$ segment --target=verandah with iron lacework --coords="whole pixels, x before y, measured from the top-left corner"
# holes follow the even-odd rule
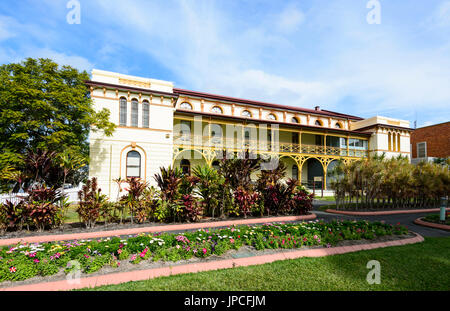
[[[224,152],[235,153],[237,157],[247,150],[252,154],[266,159],[271,158],[283,159],[292,162],[292,176],[302,181],[302,170],[305,164],[309,166],[313,164],[321,169],[315,173],[322,176],[325,188],[327,171],[337,164],[337,159],[346,162],[360,159],[368,156],[369,146],[367,138],[363,136],[345,135],[338,133],[320,132],[296,128],[280,128],[278,124],[268,123],[246,123],[228,122],[196,115],[192,117],[181,115],[174,115],[174,147],[173,166],[178,161],[185,163],[190,160],[203,160],[210,166],[214,166],[214,162],[221,159]],[[308,182],[314,178],[305,173],[303,183]]]

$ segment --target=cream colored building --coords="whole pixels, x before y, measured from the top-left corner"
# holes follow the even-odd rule
[[[154,185],[153,177],[162,166],[180,166],[187,174],[194,165],[205,165],[215,166],[224,151],[236,154],[248,150],[263,157],[275,158],[286,163],[289,178],[293,177],[310,186],[315,177],[322,177],[326,189],[327,172],[339,160],[350,161],[374,154],[385,153],[388,157],[401,155],[410,157],[410,133],[409,122],[380,116],[367,119],[321,109],[308,109],[274,104],[174,88],[173,83],[154,79],[145,78],[98,70],[92,70],[92,80],[85,82],[90,88],[95,109],[108,108],[111,113],[111,121],[118,125],[112,137],[106,137],[100,132],[90,132],[90,177],[97,177],[100,188],[113,200],[117,198],[118,189],[113,179],[137,176]]]

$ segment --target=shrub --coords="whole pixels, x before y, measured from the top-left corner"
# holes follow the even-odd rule
[[[292,207],[293,211],[295,215],[305,215],[309,213],[312,209],[312,204],[314,196],[313,194],[309,194],[304,187],[300,186],[298,186],[296,191],[292,199],[293,202]]]
[[[28,196],[25,201],[25,206],[28,219],[34,224],[39,231],[43,231],[46,227],[58,225],[61,220],[58,216],[60,209],[57,204],[58,201],[62,199],[59,191],[52,188],[42,186],[35,189],[28,190]]]
[[[258,200],[259,196],[258,193],[251,190],[246,190],[242,187],[238,187],[238,188],[234,193],[234,200],[237,205],[238,205],[240,214],[243,214],[245,219],[246,217],[247,219],[247,215],[251,213],[252,210],[258,206]]]
[[[78,214],[85,224],[87,228],[93,228],[96,222],[99,218],[102,207],[106,202],[106,195],[101,194],[101,189],[97,185],[97,180],[95,177],[86,182],[86,183],[78,193],[79,199],[79,204],[77,210]]]
[[[142,181],[139,178],[133,177],[127,179],[128,187],[124,189],[129,193],[121,198],[120,203],[125,205],[128,209],[130,213],[131,217],[131,223],[133,223],[135,217],[138,222],[142,223],[146,220],[148,216],[145,205],[141,200],[144,192],[148,185],[146,182]]]
[[[3,220],[3,228],[17,229],[21,230],[26,219],[26,207],[23,201],[20,201],[15,203],[7,200],[6,202],[2,204],[0,208],[1,212],[1,216],[0,216]]]
[[[214,168],[207,166],[198,166],[193,168],[193,174],[197,177],[199,181],[197,185],[197,193],[201,196],[203,208],[205,213],[213,217],[217,214],[215,213],[219,206],[221,197],[221,189],[225,181],[225,180]]]
[[[160,173],[153,176],[157,184],[161,191],[161,199],[165,201],[172,202],[177,201],[180,197],[179,188],[182,181],[182,171],[178,168],[173,168],[169,166],[168,168],[162,167],[160,169]]]
[[[185,194],[187,195],[183,195],[181,200],[182,202],[181,220],[184,221],[194,222],[198,220],[199,216],[201,215],[202,209],[201,205],[199,205],[195,197],[191,196],[193,195]]]

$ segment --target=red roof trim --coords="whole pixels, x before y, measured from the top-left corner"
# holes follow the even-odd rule
[[[297,107],[270,103],[257,101],[238,98],[220,95],[207,93],[188,90],[176,88],[172,90],[179,95],[185,95],[199,97],[204,97],[212,99],[234,102],[252,105],[267,107],[276,108],[285,110],[289,110],[301,112],[318,115],[347,119],[356,120],[363,120],[363,118],[334,112],[326,110],[317,110]]]
[[[198,115],[204,115],[204,116],[220,118],[225,119],[237,119],[250,122],[261,123],[265,123],[278,124],[289,127],[306,128],[323,131],[329,132],[340,133],[346,133],[344,134],[350,133],[363,136],[371,136],[373,133],[366,133],[355,131],[351,131],[343,129],[330,128],[319,126],[308,125],[292,123],[284,122],[269,120],[263,120],[251,118],[248,118],[240,116],[233,116],[217,114],[204,112],[200,112],[192,110],[176,109],[174,113],[183,113],[193,115],[197,114]]]

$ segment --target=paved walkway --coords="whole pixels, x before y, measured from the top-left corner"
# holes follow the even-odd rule
[[[329,213],[324,212],[319,210],[319,207],[325,205],[334,204],[334,202],[314,201],[314,207],[312,212],[317,215],[317,219],[323,219],[329,221],[334,219],[351,220],[357,220],[380,221],[384,220],[386,223],[395,225],[395,224],[399,223],[402,225],[406,226],[412,231],[416,232],[425,237],[450,237],[450,232],[443,230],[426,227],[415,224],[414,221],[418,218],[423,217],[430,214],[436,214],[436,212],[430,213],[399,214],[393,215],[371,216],[355,216],[341,215]]]

